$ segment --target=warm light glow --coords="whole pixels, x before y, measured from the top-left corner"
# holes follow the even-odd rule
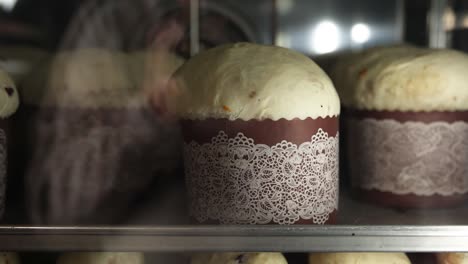
[[[323,21],[317,25],[311,36],[311,41],[313,50],[317,53],[320,54],[328,53],[337,50],[340,44],[340,34],[339,29],[337,25],[331,21]]]
[[[4,8],[5,10],[10,11],[13,9],[16,4],[17,0],[0,0],[0,6]]]
[[[362,44],[366,42],[370,39],[371,33],[370,29],[368,25],[362,23],[358,23],[353,26],[351,30],[351,38],[353,42],[360,44]]]
[[[450,31],[454,29],[456,24],[456,16],[452,8],[448,7],[444,10],[443,18],[444,22],[444,27],[446,31]]]

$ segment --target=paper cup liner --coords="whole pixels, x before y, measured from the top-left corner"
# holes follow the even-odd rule
[[[326,224],[334,223],[338,207],[338,172],[339,168],[338,153],[339,136],[338,131],[338,117],[298,120],[252,120],[248,121],[238,120],[231,121],[226,119],[182,120],[182,128],[184,139],[184,160],[186,180],[190,206],[190,214],[195,222],[206,224]]]
[[[346,112],[347,128],[346,139],[348,147],[347,159],[353,186],[358,196],[366,200],[387,206],[402,208],[433,208],[453,206],[466,200],[468,192],[468,112],[409,112],[387,111],[366,111],[350,110]]]

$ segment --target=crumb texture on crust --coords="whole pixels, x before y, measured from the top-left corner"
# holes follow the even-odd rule
[[[331,75],[338,89],[343,105],[354,108],[366,110],[411,111],[468,111],[468,73],[468,55],[458,51],[443,49],[425,49],[408,46],[395,46],[393,47],[376,48],[346,57],[337,64]]]
[[[177,71],[174,77],[176,96],[174,103],[180,117],[190,119],[225,118],[232,120],[239,119],[243,120],[286,119],[298,119],[339,116],[340,110],[340,102],[336,91],[331,81],[321,68],[309,58],[297,52],[280,47],[243,43],[237,43],[220,46],[203,52],[192,58]]]

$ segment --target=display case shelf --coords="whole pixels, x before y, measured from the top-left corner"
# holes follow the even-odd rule
[[[153,202],[143,206],[141,212],[134,214],[134,218],[129,221],[123,226],[77,227],[6,226],[0,227],[0,250],[27,251],[133,251],[166,252],[231,251],[269,251],[292,252],[332,251],[393,251],[418,252],[468,251],[468,207],[438,210],[419,210],[399,211],[356,201],[346,194],[341,195],[338,225],[318,226],[197,226],[185,225],[180,219],[185,210],[183,196],[173,194],[178,192],[170,191],[171,195],[164,202],[157,205]],[[177,219],[181,225],[167,225]]]
[[[332,251],[393,251],[416,252],[467,251],[468,247],[468,226],[222,226],[193,226],[156,227],[0,227],[0,246],[1,250],[16,251],[127,251],[172,252],[223,251],[270,251],[293,252]]]

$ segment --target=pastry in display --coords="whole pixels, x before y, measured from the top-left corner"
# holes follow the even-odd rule
[[[338,206],[338,118],[340,111],[339,98],[329,78],[314,62],[304,55],[284,48],[243,43],[220,46],[203,52],[186,62],[175,74],[171,86],[176,111],[181,120],[184,139],[184,165],[190,203],[190,214],[196,223],[244,224],[321,224],[334,222]]]
[[[437,253],[436,256],[437,260],[437,264],[467,264],[468,262],[468,253],[456,253],[452,252],[450,253]]]
[[[64,253],[57,258],[57,264],[145,264],[145,258],[143,253],[131,252],[86,252],[84,253]]]
[[[17,110],[20,102],[18,92],[14,83],[10,76],[4,71],[0,69],[0,216],[3,216],[5,208],[5,202],[7,179],[7,166],[8,146],[10,143],[10,131],[11,117]]]
[[[142,81],[136,82],[137,77],[132,76],[134,65],[127,54],[99,49],[84,49],[59,54],[53,61],[47,87],[36,122],[37,129],[36,144],[26,180],[29,210],[34,223],[72,224],[79,223],[109,223],[120,220],[130,208],[133,201],[158,181],[172,179],[178,165],[178,138],[173,124],[168,124],[154,113],[150,106],[148,96],[142,88]]]
[[[381,71],[381,68],[385,66],[388,61],[399,57],[419,53],[425,50],[409,45],[396,45],[394,46],[381,46],[369,49],[362,52],[346,54],[346,55],[339,58],[330,71],[330,76],[340,96],[341,102],[345,107],[351,103],[345,100],[351,100],[354,95],[354,89],[359,85],[364,85],[367,79],[376,74],[374,73]]]
[[[280,253],[214,253],[212,254],[198,254],[193,256],[190,263],[193,264],[286,264],[288,263],[284,256]]]
[[[405,253],[381,253],[357,252],[355,253],[311,253],[309,256],[309,264],[378,264],[411,264],[409,259]]]
[[[18,264],[21,262],[18,254],[17,253],[9,252],[0,252],[0,264]]]
[[[468,91],[465,84],[468,80],[468,55],[456,51],[408,48],[404,49],[379,50],[367,54],[371,59],[364,59],[365,63],[355,70],[357,81],[348,87],[338,88],[344,108],[346,123],[346,137],[348,144],[347,158],[353,185],[359,196],[369,201],[392,207],[407,208],[442,207],[453,206],[465,201],[468,191],[468,162],[468,103]]]
[[[343,135],[348,135],[347,121],[348,105],[349,105],[348,98],[353,98],[353,92],[358,83],[362,84],[366,84],[366,80],[371,76],[373,72],[377,72],[382,65],[380,62],[384,61],[404,55],[413,53],[419,49],[409,45],[396,45],[394,46],[380,46],[368,49],[361,52],[356,52],[343,54],[338,57],[330,70],[330,76],[340,96],[342,111],[340,121],[340,132]],[[349,187],[351,185],[350,174],[351,169],[350,167],[354,160],[348,158],[348,136],[342,136],[340,139],[340,180],[343,186]]]

